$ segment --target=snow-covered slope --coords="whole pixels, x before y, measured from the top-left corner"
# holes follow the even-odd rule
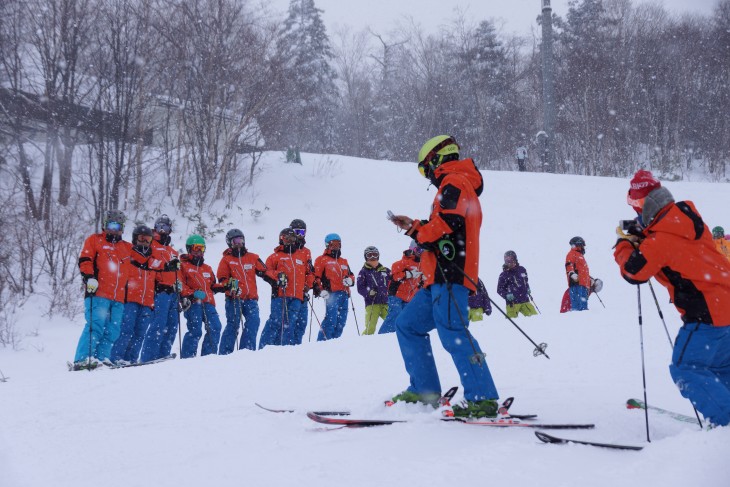
[[[571,445],[543,445],[527,430],[497,430],[436,422],[415,405],[382,412],[381,401],[406,388],[408,381],[394,335],[359,337],[351,314],[341,340],[191,359],[131,369],[68,373],[64,362],[72,358],[83,321],[48,320],[38,312],[40,297],[29,302],[18,317],[22,351],[0,350],[0,370],[11,379],[0,385],[0,485],[4,487],[39,486],[308,486],[437,485],[594,486],[641,485],[722,487],[728,485],[730,470],[726,459],[730,436],[728,428],[707,431],[660,416],[650,416],[651,444],[646,444],[644,414],[623,408],[627,397],[642,397],[642,368],[636,290],[620,278],[611,255],[617,221],[633,216],[625,201],[628,180],[484,171],[481,277],[501,307],[495,288],[505,250],[514,250],[529,273],[532,291],[542,315],[516,321],[536,342],[547,342],[550,359],[532,356],[532,346],[498,311],[470,328],[484,350],[501,396],[516,396],[513,412],[538,413],[544,422],[596,422],[596,430],[565,432],[561,436],[647,446],[642,452],[623,452]],[[385,218],[386,210],[425,218],[434,194],[412,164],[304,154],[304,166],[283,164],[281,154],[267,154],[265,172],[252,192],[243,195],[229,225],[243,229],[249,249],[265,258],[274,248],[279,230],[298,217],[308,223],[308,245],[316,257],[322,251],[324,234],[337,231],[343,238],[343,253],[356,271],[362,264],[362,249],[376,244],[387,266],[397,259],[409,243]],[[647,286],[642,286],[644,348],[649,402],[692,415],[691,405],[681,397],[669,377],[670,346]],[[565,283],[563,265],[570,237],[584,236],[592,275],[604,279],[603,306],[592,296],[588,312],[558,314]],[[351,409],[364,418],[384,414],[414,418],[414,423],[367,429],[325,432],[303,414],[308,409]],[[693,199],[709,226],[726,224],[730,195],[726,184],[666,183],[677,199]],[[434,348],[444,387],[459,384],[455,368],[435,337]],[[672,339],[680,322],[662,287],[655,285]],[[215,267],[225,244],[221,234],[208,242],[207,261]],[[255,407],[253,403],[298,409],[295,414],[272,414]],[[260,282],[262,318],[268,317],[268,285]],[[360,331],[364,320],[363,300],[357,295],[354,302]],[[181,245],[188,230],[178,217],[175,245]],[[317,299],[314,307],[321,320],[324,305]],[[255,221],[249,209],[262,211]]]

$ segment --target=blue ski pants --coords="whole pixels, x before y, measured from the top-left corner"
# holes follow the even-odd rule
[[[670,373],[682,396],[690,400],[699,412],[715,426],[724,426],[730,424],[730,326],[716,327],[708,324],[688,323],[680,328],[674,346]]]
[[[217,353],[222,326],[216,308],[211,304],[202,302],[194,302],[185,313],[188,331],[184,335],[182,347],[182,358],[191,358],[197,355],[199,341],[202,335],[203,327],[206,331],[201,350],[201,356]]]
[[[100,361],[109,360],[111,355],[112,346],[119,336],[124,310],[124,303],[113,301],[105,298],[95,297],[88,297],[84,299],[86,324],[79,340],[76,351],[74,361],[79,362],[89,358],[89,354]]]
[[[579,311],[588,310],[588,288],[583,286],[575,285],[569,287],[569,291],[571,303],[571,311]]]
[[[302,343],[306,330],[308,322],[309,301],[310,297],[308,294],[304,294],[304,299],[295,318],[293,318],[294,323],[293,336],[293,344],[297,345]]]
[[[165,357],[170,355],[173,342],[178,331],[180,316],[178,309],[178,295],[174,293],[159,292],[155,296],[154,318],[145,335],[140,361],[145,362]]]
[[[337,338],[341,336],[347,320],[349,299],[348,293],[344,291],[331,292],[325,301],[326,305],[326,314],[321,324],[323,328],[318,332],[317,341],[322,341]]]
[[[151,307],[147,307],[137,303],[129,302],[124,305],[124,312],[121,326],[120,335],[113,345],[110,358],[113,363],[122,360],[132,363],[136,363],[139,357],[145,335],[154,318],[154,312]]]
[[[243,349],[256,350],[256,340],[260,323],[258,301],[253,299],[246,300],[236,299],[226,299],[225,307],[226,313],[226,325],[222,334],[219,352],[222,355],[232,353],[236,347],[237,334],[241,324],[241,316],[243,316],[244,322],[243,330],[238,349]]]
[[[269,318],[264,325],[259,344],[259,350],[268,345],[295,345],[300,343],[296,341],[294,330],[295,321],[300,313],[303,303],[301,300],[294,298],[286,298],[278,297],[271,300],[271,312]]]
[[[465,400],[478,401],[489,399],[498,399],[498,394],[485,358],[475,338],[467,336],[468,316],[468,288],[457,284],[433,284],[427,288],[421,289],[402,311],[396,322],[396,333],[406,369],[410,377],[409,390],[418,394],[441,394],[441,387],[430,340],[429,332],[435,328],[445,350],[450,353],[461,379]]]
[[[396,321],[398,317],[407,303],[400,298],[393,296],[388,296],[388,313],[381,326],[378,332],[378,334],[392,333],[396,331]]]

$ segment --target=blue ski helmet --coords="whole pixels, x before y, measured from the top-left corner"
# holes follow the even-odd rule
[[[341,240],[340,236],[336,233],[331,233],[327,235],[326,236],[324,240],[325,244],[329,244],[332,241],[336,240],[341,241]]]

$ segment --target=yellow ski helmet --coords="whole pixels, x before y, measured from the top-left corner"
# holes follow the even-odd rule
[[[424,143],[418,155],[418,165],[419,171],[423,176],[428,178],[433,170],[441,164],[446,156],[455,155],[458,157],[459,151],[459,146],[454,138],[448,135],[440,135],[430,139]]]

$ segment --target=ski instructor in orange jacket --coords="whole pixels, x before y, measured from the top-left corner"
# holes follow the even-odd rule
[[[653,277],[669,291],[671,300],[680,314],[683,324],[675,341],[670,371],[672,378],[682,394],[714,425],[730,425],[730,264],[716,249],[709,229],[691,201],[675,202],[671,193],[648,171],[640,170],[632,178],[627,200],[639,215],[637,219],[638,226],[628,235],[617,229],[620,238],[615,247],[614,257],[625,280],[633,284],[641,284]]]
[[[455,416],[496,417],[498,394],[484,356],[477,342],[468,331],[468,294],[476,290],[479,262],[479,243],[482,214],[479,196],[483,190],[483,179],[473,160],[459,158],[459,147],[452,136],[442,135],[428,140],[418,154],[418,170],[438,188],[432,206],[431,214],[427,220],[415,220],[403,215],[390,215],[391,220],[424,249],[421,255],[421,270],[426,278],[423,286],[403,310],[396,321],[396,333],[410,381],[408,389],[392,399],[396,401],[432,403],[440,397],[441,387],[428,334],[435,328],[443,346],[452,356],[464,389],[465,404],[453,407]]]

